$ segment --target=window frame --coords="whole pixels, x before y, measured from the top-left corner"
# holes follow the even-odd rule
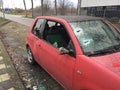
[[[45,25],[48,21],[57,22],[55,23],[60,23],[64,28],[70,39],[72,44],[73,48],[74,55],[69,55],[71,56],[75,58],[76,58],[76,49],[74,44],[69,33],[68,32],[67,28],[66,27],[62,22],[55,20],[49,19],[45,19],[43,27],[41,31],[42,38],[40,39],[43,40],[45,42],[58,50],[60,49],[55,47],[51,44],[52,43],[46,42],[48,41],[43,38],[43,34],[45,26]]]
[[[46,20],[42,18],[38,18],[35,22],[32,28],[32,32],[31,30],[32,34],[33,34],[38,37],[40,36],[36,34],[37,32],[35,31],[38,31],[39,35],[43,27],[43,25],[45,21]],[[36,27],[36,25],[38,22],[38,20],[44,20],[40,23],[42,24],[39,24],[39,28]]]

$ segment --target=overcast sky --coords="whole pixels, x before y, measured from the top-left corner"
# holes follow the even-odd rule
[[[4,8],[24,8],[23,4],[23,0],[3,0],[4,6]],[[26,2],[27,9],[30,9],[31,7],[31,0],[25,0]],[[33,0],[34,2],[34,7],[41,5],[40,4],[40,0]],[[74,6],[76,6],[78,0],[68,0],[74,3]],[[51,2],[52,4],[54,0],[51,0]]]

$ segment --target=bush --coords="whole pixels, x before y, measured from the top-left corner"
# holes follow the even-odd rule
[[[119,22],[119,18],[117,17],[112,17],[111,20],[113,22]]]

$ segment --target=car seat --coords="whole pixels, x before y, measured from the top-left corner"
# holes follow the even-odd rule
[[[54,46],[54,44],[56,48],[57,47],[58,48],[63,46],[64,45],[64,41],[61,35],[57,34],[52,35],[54,34],[52,34],[47,36],[47,40]],[[55,45],[56,43],[57,45]]]
[[[50,28],[49,27],[48,23],[46,23],[45,26],[43,34],[44,39],[46,40],[46,38],[48,34]]]

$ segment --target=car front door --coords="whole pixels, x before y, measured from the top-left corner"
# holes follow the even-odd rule
[[[35,59],[38,60],[38,56],[37,53],[38,55],[37,47],[37,43],[39,40],[39,33],[44,23],[44,19],[36,19],[34,24],[28,36],[28,41],[33,54]]]
[[[72,43],[68,34],[64,27],[64,26],[57,22],[51,21],[47,21],[45,26],[48,26],[44,28],[43,35],[43,39],[41,39],[37,42],[38,46],[39,59],[38,63],[52,76],[59,82],[64,86],[64,88],[68,89],[70,90],[72,87],[72,79],[74,68],[75,63],[75,59],[74,55],[70,55],[66,54],[61,55],[59,49],[61,47],[67,48],[69,45],[69,43],[70,41],[72,45]],[[47,28],[46,30],[44,29]],[[63,42],[60,41],[65,41]],[[55,31],[56,30],[58,31]]]

